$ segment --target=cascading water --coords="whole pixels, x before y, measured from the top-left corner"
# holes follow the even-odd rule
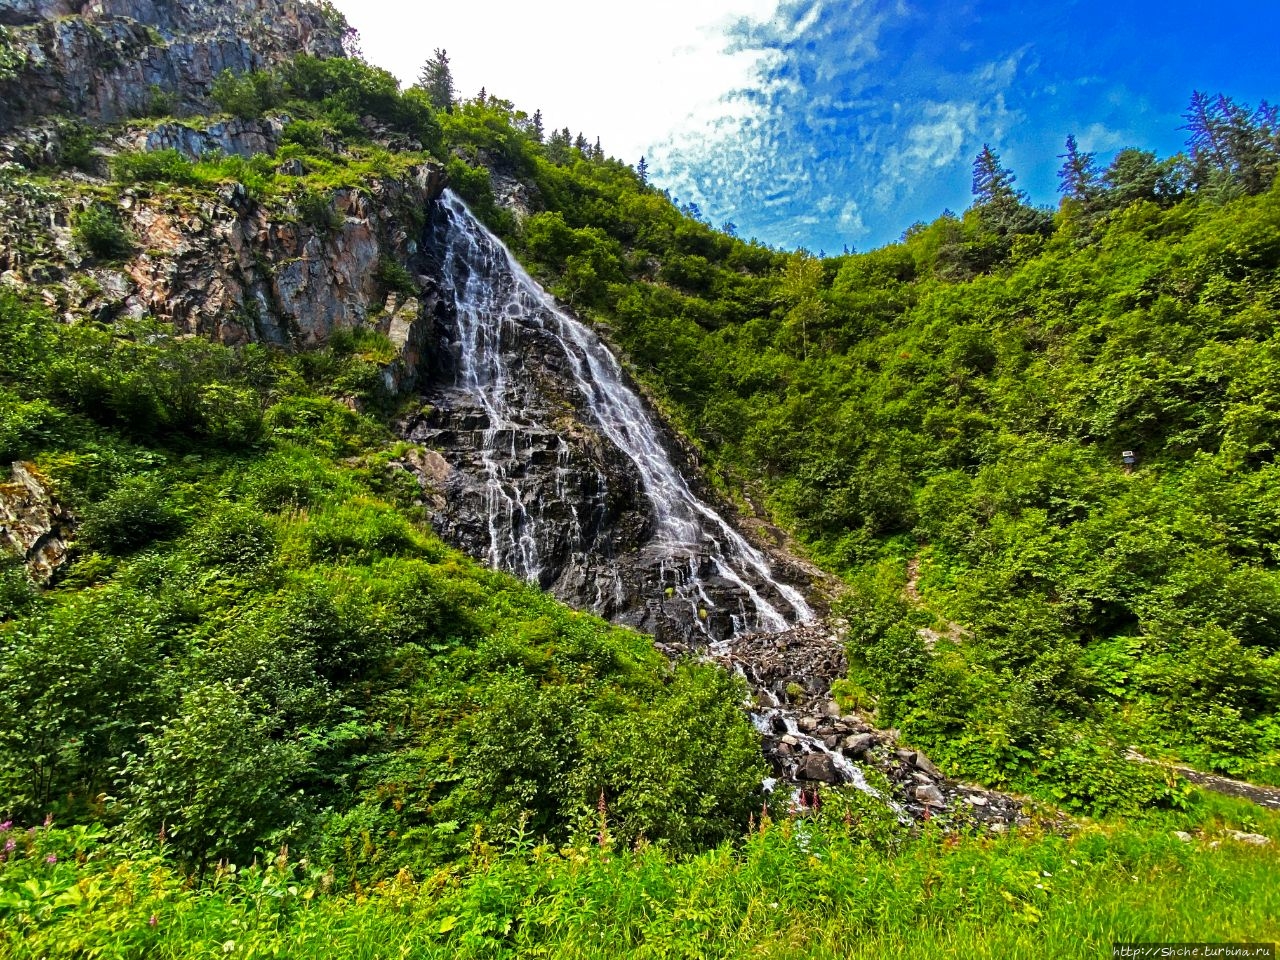
[[[692,491],[664,445],[661,431],[616,360],[594,332],[560,308],[453,193],[445,191],[434,231],[445,296],[454,302],[452,384],[430,396],[435,412],[417,437],[438,447],[458,468],[484,522],[446,516],[441,523],[493,567],[511,572],[605,615],[660,632],[719,640],[743,632],[780,630],[814,616],[800,591],[776,577],[769,560]]]

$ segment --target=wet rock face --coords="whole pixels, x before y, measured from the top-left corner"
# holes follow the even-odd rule
[[[69,542],[74,530],[74,517],[58,501],[32,464],[19,462],[12,465],[12,482],[0,483],[0,552],[16,554],[25,560],[33,579],[42,584],[52,580],[66,560]]]
[[[403,436],[439,451],[451,469],[443,482],[424,477],[424,485],[443,492],[432,521],[446,539],[492,566],[533,581],[569,603],[673,641],[706,643],[749,629],[780,629],[809,612],[800,593],[775,578],[769,561],[693,493],[673,459],[674,444],[596,336],[557,306],[455,200],[445,197],[429,224],[425,245],[444,292],[445,307],[436,315],[430,368],[423,376],[428,411],[401,424]]]
[[[302,52],[328,58],[342,54],[342,26],[329,21],[318,7],[295,0],[168,0],[0,0],[0,24],[7,25],[6,45],[18,55],[19,66],[0,75],[0,130],[56,111],[98,122],[112,122],[150,113],[158,94],[166,99],[166,113],[191,114],[209,110],[208,91],[223,70],[239,73],[268,68]]]
[[[830,695],[830,684],[848,671],[839,625],[811,622],[781,633],[745,635],[711,646],[711,659],[746,679],[756,705],[748,711],[761,735],[764,754],[775,776],[766,786],[776,802],[785,797],[778,784],[787,784],[796,792],[801,808],[816,786],[850,785],[883,801],[904,823],[939,818],[948,826],[982,825],[997,833],[1029,821],[1023,803],[1015,797],[956,782],[922,753],[899,744],[897,731],[876,728],[870,719],[857,713],[843,713]],[[658,647],[670,655],[680,653],[667,643]],[[868,772],[874,771],[878,787],[869,782]]]

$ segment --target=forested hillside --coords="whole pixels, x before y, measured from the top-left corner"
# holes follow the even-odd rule
[[[1272,386],[1280,292],[1280,194],[1273,187],[1279,152],[1274,112],[1196,96],[1192,102],[1190,155],[1162,160],[1139,150],[1123,150],[1105,170],[1069,142],[1063,165],[1064,200],[1055,215],[1031,207],[989,148],[974,161],[974,203],[964,214],[910,227],[896,246],[826,260],[742,242],[683,213],[626,169],[554,143],[539,148],[510,128],[503,105],[467,103],[443,120],[452,140],[464,136],[477,159],[533,180],[545,209],[508,228],[521,249],[577,308],[600,321],[699,446],[727,491],[765,503],[826,567],[849,578],[851,693],[967,776],[1044,793],[1082,808],[1137,807],[1163,794],[1123,758],[1127,748],[1277,783],[1280,585],[1275,555],[1280,508],[1272,490],[1279,397]],[[484,208],[487,182],[453,160],[454,179]]]
[[[457,98],[441,51],[413,89],[357,57],[271,56],[195,90],[130,92],[131,117],[51,115],[6,133],[0,176],[0,463],[17,465],[3,492],[9,545],[0,576],[0,952],[15,956],[570,956],[1095,955],[1114,939],[1280,938],[1274,810],[1197,791],[1167,761],[1280,785],[1280,497],[1274,484],[1280,409],[1280,129],[1274,111],[1195,95],[1183,157],[1124,150],[1104,169],[1068,139],[1059,209],[1035,209],[989,147],[975,159],[972,207],[907,229],[898,245],[834,257],[781,251],[712,226],[601,147],[494,97]],[[850,667],[834,706],[900,733],[952,776],[1016,793],[1027,825],[1005,837],[942,813],[911,824],[870,789],[832,788],[800,804],[760,789],[767,771],[739,679],[691,656],[670,664],[645,636],[580,613],[447,547],[431,529],[433,452],[395,437],[431,364],[430,322],[443,310],[418,243],[441,173],[556,297],[605,335],[653,403],[695,448],[708,483],[762,539],[774,534],[832,574]],[[20,86],[28,31],[72,31],[74,17],[0,34],[0,81]],[[18,541],[31,514],[53,519],[36,545]]]

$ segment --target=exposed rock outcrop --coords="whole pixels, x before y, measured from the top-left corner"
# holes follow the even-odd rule
[[[12,482],[0,483],[0,553],[14,553],[24,558],[33,580],[45,584],[53,579],[66,560],[69,542],[74,531],[75,518],[57,499],[32,463],[18,462],[12,465]]]
[[[0,54],[0,130],[52,113],[72,115],[94,122],[113,122],[155,112],[178,115],[207,112],[212,84],[225,69],[237,74],[270,67],[303,52],[322,57],[341,55],[344,24],[317,5],[291,0],[0,0]]]
[[[425,213],[445,186],[443,169],[427,162],[396,176],[374,178],[361,187],[331,190],[304,216],[297,196],[259,202],[240,184],[228,184],[213,191],[154,191],[142,186],[121,191],[118,206],[121,224],[134,243],[134,254],[111,267],[95,262],[73,241],[73,223],[93,197],[54,193],[21,178],[0,179],[0,277],[12,286],[42,286],[45,298],[69,320],[86,315],[99,320],[148,316],[171,323],[180,332],[203,336],[229,344],[259,342],[298,347],[321,345],[337,331],[371,326],[389,337],[399,352],[384,371],[389,391],[412,389],[429,344],[433,313],[440,308],[437,284],[420,249]],[[269,136],[270,124],[213,126],[212,133],[192,127],[194,137]],[[93,178],[79,175],[89,188]]]
[[[763,739],[764,752],[777,779],[769,785],[777,795],[777,780],[793,786],[799,804],[812,801],[810,791],[815,785],[851,785],[880,798],[905,822],[938,818],[955,825],[978,824],[999,832],[1030,820],[1023,801],[1002,793],[963,784],[949,777],[921,752],[901,745],[896,730],[878,729],[869,718],[856,712],[844,713],[830,695],[831,683],[847,674],[844,646],[838,626],[813,622],[781,633],[745,635],[711,646],[710,658],[746,679],[755,700],[749,712]],[[674,645],[659,643],[659,648],[671,656],[683,655]]]
[[[443,504],[432,520],[447,540],[494,566],[535,582],[571,604],[669,639],[706,642],[746,630],[779,629],[811,612],[799,591],[692,490],[676,444],[596,335],[552,301],[454,198],[436,207],[428,234],[430,250],[451,302],[439,314],[426,398],[430,409],[400,425],[404,437],[439,450],[452,469],[444,484]]]

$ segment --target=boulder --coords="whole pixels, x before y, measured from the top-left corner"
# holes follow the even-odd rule
[[[855,756],[863,755],[877,743],[875,736],[869,733],[861,733],[852,735],[846,738],[843,743],[843,748],[846,753]]]
[[[1227,836],[1236,841],[1242,843],[1259,846],[1268,845],[1272,842],[1268,836],[1255,833],[1244,832],[1232,829],[1227,831]]]
[[[923,754],[917,751],[915,756],[914,765],[935,779],[940,779],[944,777],[942,771]]]
[[[804,756],[797,768],[795,776],[799,779],[822,782],[835,785],[841,782],[840,775],[831,756],[824,753],[811,753]]]
[[[67,558],[68,544],[74,530],[74,516],[59,503],[45,480],[41,477],[33,464],[17,461],[12,468],[12,482],[0,485],[0,550],[21,556],[26,562],[32,578],[37,582],[46,583],[52,580]]]
[[[942,807],[946,805],[945,797],[937,786],[932,784],[924,784],[916,787],[914,791],[915,800],[928,806],[935,806]]]

